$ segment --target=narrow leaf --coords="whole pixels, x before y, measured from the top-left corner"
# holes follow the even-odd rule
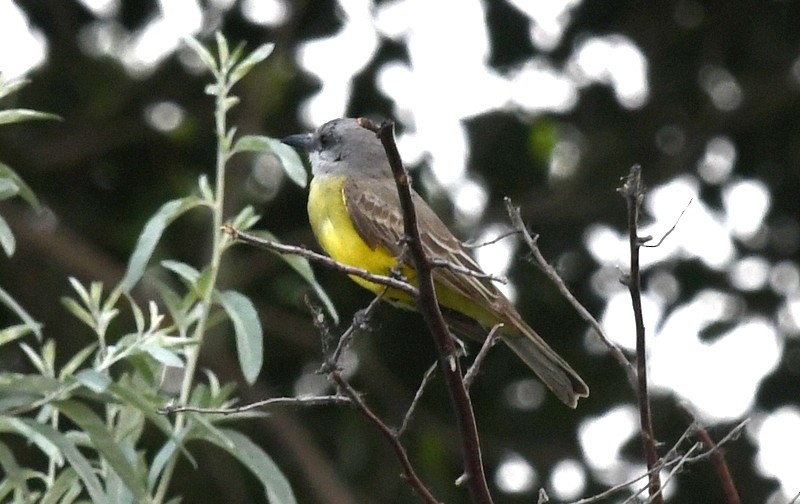
[[[197,269],[183,262],[171,260],[161,261],[161,265],[165,268],[177,274],[185,280],[188,285],[194,286],[196,283],[200,273]]]
[[[237,82],[248,73],[252,68],[252,67],[266,59],[274,49],[274,43],[268,43],[260,46],[252,52],[237,65],[235,66],[230,75],[229,80],[230,86]]]
[[[143,275],[146,267],[165,229],[172,221],[183,213],[201,203],[197,197],[192,196],[170,201],[161,206],[159,210],[152,216],[145,226],[138,240],[130,259],[126,273],[121,283],[123,290],[129,292]]]
[[[249,469],[254,476],[259,479],[264,488],[267,497],[270,504],[296,504],[296,500],[288,480],[268,454],[246,436],[236,431],[228,429],[221,429],[222,433],[229,439],[233,446],[231,449],[226,443],[220,443],[214,438],[208,439],[227,451]]]
[[[57,447],[80,477],[93,503],[110,503],[108,496],[104,492],[102,486],[91,465],[88,461],[71,440],[48,425],[39,423],[33,420],[25,419],[21,419],[26,425]]]
[[[198,56],[211,73],[216,75],[218,72],[218,68],[217,63],[210,51],[207,50],[199,41],[192,37],[185,37],[183,40],[186,45]]]
[[[101,393],[105,392],[112,381],[108,376],[93,369],[83,369],[74,375],[74,378],[84,386],[97,393]]]
[[[22,321],[25,325],[29,327],[36,336],[38,341],[42,341],[42,325],[34,320],[30,314],[12,298],[10,294],[0,287],[0,302],[16,314]]]
[[[98,452],[108,463],[122,480],[134,496],[137,502],[144,502],[148,499],[144,483],[137,473],[131,462],[125,455],[107,428],[104,422],[90,409],[83,404],[72,401],[59,401],[53,403],[56,408],[64,414],[87,434],[91,440],[94,447]]]
[[[159,362],[167,366],[182,368],[185,364],[177,354],[166,348],[153,344],[141,344],[141,349]]]
[[[62,379],[69,376],[72,376],[77,370],[93,353],[97,347],[97,343],[92,343],[74,354],[69,360],[61,369],[59,376]]]
[[[258,314],[251,300],[239,292],[234,291],[216,292],[216,299],[226,312],[234,326],[238,355],[243,374],[248,383],[254,383],[261,369],[263,362],[263,333]]]
[[[50,488],[48,488],[46,493],[41,500],[41,504],[62,504],[73,501],[76,496],[80,493],[81,489],[80,481],[77,473],[70,467],[60,472],[58,477]]]
[[[0,99],[17,92],[22,88],[31,82],[27,79],[18,79],[9,81],[5,81],[0,74]]]
[[[0,201],[6,200],[15,196],[19,193],[19,188],[15,182],[8,178],[0,178]]]
[[[282,167],[289,178],[296,184],[301,187],[307,186],[308,175],[302,161],[296,151],[291,147],[283,143],[276,139],[265,136],[257,135],[246,135],[239,138],[235,145],[233,152],[272,152],[280,159]]]
[[[10,257],[14,254],[16,245],[16,241],[12,231],[6,220],[0,215],[0,245],[3,249],[7,256]]]
[[[0,125],[35,120],[61,120],[59,116],[53,114],[41,112],[33,110],[23,109],[11,109],[0,111]]]
[[[11,180],[17,187],[19,196],[21,197],[36,210],[40,211],[42,207],[32,190],[11,168],[3,163],[0,163],[0,179],[6,178]]]
[[[332,301],[317,280],[310,264],[307,259],[300,256],[275,253],[300,275],[312,288],[317,296],[324,305],[329,314],[337,325],[339,322],[339,317],[335,307]],[[270,241],[281,242],[273,234],[265,230],[251,231],[251,234]]]

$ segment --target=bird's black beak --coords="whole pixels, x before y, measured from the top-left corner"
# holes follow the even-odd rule
[[[307,152],[313,151],[314,145],[314,141],[312,133],[304,133],[300,134],[291,135],[281,139],[281,142],[295,148],[301,149]]]

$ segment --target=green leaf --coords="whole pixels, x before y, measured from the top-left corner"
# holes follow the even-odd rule
[[[192,37],[185,37],[183,41],[201,60],[211,73],[215,75],[218,73],[218,66],[216,61],[210,51],[207,50],[199,41]]]
[[[81,403],[70,401],[60,401],[51,403],[82,430],[89,437],[93,446],[117,474],[134,496],[137,502],[147,502],[147,492],[143,481],[136,472],[135,468],[131,463],[106,427],[105,423],[90,409]]]
[[[25,336],[26,335],[32,332],[31,328],[24,324],[15,325],[9,326],[0,330],[0,346],[7,344]]]
[[[248,383],[254,383],[261,369],[263,362],[263,333],[258,314],[251,300],[239,292],[233,291],[216,292],[216,301],[223,307],[234,326],[238,355],[243,374]]]
[[[32,190],[11,168],[3,163],[0,163],[0,179],[10,179],[17,187],[19,196],[21,197],[37,211],[40,211],[42,207]]]
[[[178,443],[182,446],[186,435],[194,428],[190,425],[185,427],[172,438],[167,440],[155,456],[150,466],[147,479],[147,489],[152,492],[155,488],[162,473],[167,463],[175,453]],[[193,467],[197,467],[197,463],[185,449],[183,451],[189,460]]]
[[[291,147],[283,143],[276,139],[265,136],[257,135],[246,135],[241,137],[237,140],[233,149],[232,153],[243,152],[270,152],[276,155],[280,159],[282,167],[291,180],[300,187],[306,187],[308,179],[308,174],[297,152]]]
[[[15,196],[19,193],[19,187],[14,182],[14,181],[7,178],[0,178],[0,201],[6,200]]]
[[[74,375],[74,378],[84,386],[97,393],[104,393],[112,382],[112,381],[108,376],[94,369],[83,369]]]
[[[306,258],[300,256],[285,254],[279,254],[274,252],[299,274],[312,288],[317,296],[324,305],[329,314],[337,325],[339,322],[339,317],[335,307],[332,301],[317,280],[310,264]],[[249,234],[274,242],[281,243],[271,232],[264,230],[254,230]]]
[[[166,227],[179,216],[185,212],[201,204],[201,200],[194,196],[173,200],[166,203],[151,217],[145,226],[138,240],[130,259],[126,273],[120,284],[125,292],[129,292],[143,275],[146,267]]]
[[[195,286],[200,275],[200,272],[195,268],[183,262],[171,260],[161,261],[161,265],[165,268],[175,273],[181,277],[191,286]]]
[[[23,109],[11,109],[0,111],[0,125],[33,120],[61,120],[59,116],[53,114],[41,112],[33,110]]]
[[[49,458],[53,460],[58,465],[64,464],[64,459],[58,445],[47,436],[34,429],[30,419],[13,417],[0,417],[0,432],[12,432],[24,437],[26,441],[35,445]]]
[[[62,368],[58,376],[62,379],[69,376],[72,376],[80,366],[84,363],[86,359],[90,357],[96,349],[98,345],[97,343],[92,343],[74,354]]]
[[[21,422],[25,424],[40,437],[46,439],[48,442],[57,447],[63,456],[69,462],[71,467],[78,473],[93,503],[107,503],[112,504],[105,492],[90,463],[78,449],[72,440],[62,434],[46,424],[39,423],[33,420],[27,419],[20,419]]]
[[[222,433],[228,438],[233,447],[226,443],[222,443],[213,437],[208,440],[216,444],[228,452],[250,470],[259,480],[263,486],[267,497],[270,504],[296,504],[296,500],[288,480],[268,454],[246,436],[236,431],[228,429],[221,429]]]
[[[14,486],[25,494],[29,494],[30,490],[29,489],[21,468],[17,462],[11,449],[4,443],[0,443],[0,468],[2,468],[6,478],[14,483]]]
[[[229,77],[229,83],[232,85],[239,81],[243,77],[257,64],[266,59],[274,49],[274,43],[268,43],[260,46],[252,52],[238,64],[233,69]]]
[[[62,304],[75,316],[89,327],[94,329],[95,325],[95,321],[90,313],[79,304],[78,302],[71,298],[63,297],[61,299]]]
[[[17,315],[22,321],[36,336],[38,341],[42,341],[42,325],[34,320],[31,315],[8,294],[5,290],[0,287],[0,302]]]
[[[0,73],[0,99],[1,99],[18,91],[25,86],[31,82],[27,79],[20,79],[8,81],[4,80],[2,75]]]
[[[70,467],[68,467],[59,473],[59,475],[51,487],[47,489],[46,493],[41,500],[41,504],[63,504],[71,502],[79,495],[82,489],[78,475],[76,471]]]
[[[147,353],[157,361],[167,366],[177,367],[181,368],[184,367],[184,363],[177,354],[166,348],[153,344],[144,344],[140,347],[142,351]]]
[[[230,54],[228,44],[226,39],[223,34],[219,31],[215,32],[215,36],[220,63],[220,67],[223,67],[227,66]]]
[[[208,177],[204,174],[199,177],[198,182],[200,193],[204,200],[209,204],[213,204],[215,200],[214,194],[209,182]]]
[[[12,231],[10,227],[4,218],[0,215],[0,244],[8,257],[12,257],[15,251],[16,243],[15,238]]]

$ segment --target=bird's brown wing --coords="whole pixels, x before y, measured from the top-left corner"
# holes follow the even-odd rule
[[[402,212],[396,186],[392,179],[354,178],[345,182],[343,189],[346,205],[355,228],[367,244],[374,248],[380,246],[385,248],[398,258],[403,252],[404,225]],[[467,253],[461,243],[419,195],[412,191],[422,244],[428,258],[443,260],[464,269],[482,273],[481,268]],[[490,280],[461,273],[445,267],[436,267],[433,273],[436,282],[472,300],[501,319],[507,318],[505,310],[510,304]]]

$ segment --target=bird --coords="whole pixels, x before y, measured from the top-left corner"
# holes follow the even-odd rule
[[[307,206],[310,225],[319,244],[333,260],[381,275],[390,275],[401,261],[402,273],[411,285],[416,285],[416,274],[412,262],[406,257],[403,215],[397,189],[385,150],[375,133],[365,128],[355,118],[340,118],[326,122],[313,132],[290,135],[280,141],[308,154],[312,173]],[[415,207],[422,246],[428,258],[455,267],[435,267],[432,272],[437,298],[447,323],[454,332],[480,341],[486,338],[488,329],[500,323],[499,336],[564,404],[575,409],[579,398],[589,396],[589,388],[576,371],[543,340],[522,318],[512,303],[483,271],[467,250],[419,194],[412,189],[412,200]],[[389,288],[384,294],[384,299],[402,308],[415,309],[415,301],[408,293]],[[384,292],[383,285],[350,275],[356,283],[377,294]]]

